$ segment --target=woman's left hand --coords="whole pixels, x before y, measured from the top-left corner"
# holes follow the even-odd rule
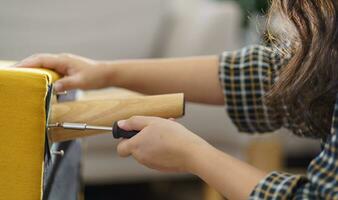
[[[205,147],[209,147],[209,144],[180,124],[174,121],[156,117],[147,117],[138,116],[125,120],[119,121],[118,126],[125,130],[141,130],[138,134],[131,139],[123,140],[118,144],[117,149],[118,154],[122,157],[127,157],[131,155],[140,163],[150,168],[162,171],[179,172],[191,172],[191,165],[195,156],[198,156],[199,152]]]

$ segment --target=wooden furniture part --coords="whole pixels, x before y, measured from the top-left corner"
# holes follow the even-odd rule
[[[224,200],[225,198],[218,192],[213,188],[211,188],[208,184],[207,186],[206,182],[203,188],[203,195],[204,193],[203,199],[206,200]]]
[[[264,171],[268,172],[273,171],[280,170],[282,169],[283,161],[283,154],[282,145],[279,137],[272,136],[272,137],[268,136],[267,137],[261,138],[256,138],[251,141],[248,145],[246,152],[247,158],[247,162],[257,168]]]

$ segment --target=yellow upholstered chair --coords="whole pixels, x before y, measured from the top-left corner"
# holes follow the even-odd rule
[[[0,156],[0,199],[9,200],[37,200],[42,198],[43,192],[43,178],[44,166],[46,118],[48,112],[46,109],[47,95],[50,89],[50,85],[58,78],[58,75],[50,71],[38,69],[30,69],[2,68],[13,63],[9,62],[0,62]]]

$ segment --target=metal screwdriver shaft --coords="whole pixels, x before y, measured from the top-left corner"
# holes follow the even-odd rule
[[[120,138],[125,138],[127,139],[132,137],[136,135],[139,131],[126,131],[118,127],[117,122],[114,123],[112,127],[101,126],[97,126],[89,125],[85,123],[75,123],[63,122],[61,123],[49,124],[48,126],[49,130],[51,128],[59,128],[75,130],[79,130],[83,131],[88,130],[105,131],[109,131],[112,132],[113,137],[117,139]]]
[[[74,123],[62,122],[64,123],[60,123],[50,124],[49,123],[48,128],[55,128],[57,127],[66,129],[79,130],[97,130],[108,131],[112,131],[113,128],[112,127],[98,126],[89,125],[85,123]]]

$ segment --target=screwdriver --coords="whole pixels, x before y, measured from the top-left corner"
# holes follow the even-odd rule
[[[75,123],[64,122],[60,123],[50,124],[49,123],[48,128],[59,128],[75,130],[82,130],[82,131],[86,130],[111,131],[114,138],[116,139],[123,138],[127,139],[131,138],[136,135],[139,131],[127,131],[122,129],[118,126],[117,122],[113,123],[112,127],[103,126],[99,126],[89,125],[85,123]]]

